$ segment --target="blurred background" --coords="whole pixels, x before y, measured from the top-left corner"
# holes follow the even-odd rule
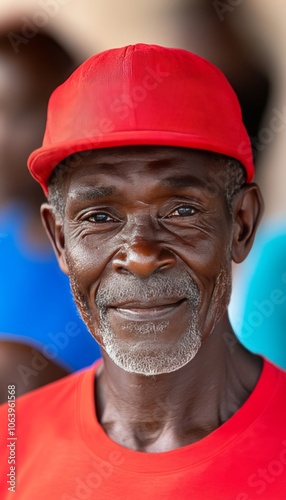
[[[22,382],[23,392],[40,384],[50,365],[54,374],[56,365],[59,369],[58,377],[85,366],[101,355],[74,309],[67,281],[58,271],[48,242],[42,230],[38,210],[43,196],[28,176],[25,163],[29,152],[40,145],[44,127],[46,103],[51,92],[84,59],[105,49],[140,42],[183,48],[192,51],[216,64],[227,76],[239,97],[245,124],[251,139],[257,172],[256,179],[262,190],[265,201],[265,216],[257,240],[247,261],[234,269],[234,285],[230,313],[235,332],[245,346],[286,369],[286,210],[285,168],[286,144],[286,32],[284,28],[286,3],[282,0],[176,0],[120,0],[0,0],[0,142],[0,253],[1,257],[0,308],[0,330],[2,334],[2,359],[11,359],[10,370]],[[23,344],[27,346],[27,357],[19,371],[19,359],[15,355],[17,345],[23,355]],[[233,343],[227,347],[232,351],[235,347]]]

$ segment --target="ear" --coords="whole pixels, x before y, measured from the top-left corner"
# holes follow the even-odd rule
[[[246,185],[235,195],[233,203],[233,214],[234,226],[232,248],[232,258],[235,263],[240,263],[246,258],[251,249],[257,229],[263,213],[264,204],[259,187],[255,183]]]
[[[63,224],[57,220],[50,204],[44,203],[41,207],[41,211],[42,221],[48,236],[51,242],[57,258],[60,267],[63,272],[68,275],[69,273],[65,253],[65,242],[63,228]]]

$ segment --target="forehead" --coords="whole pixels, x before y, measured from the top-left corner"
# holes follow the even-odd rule
[[[179,179],[185,176],[192,176],[203,184],[216,181],[222,168],[218,160],[213,153],[193,149],[159,146],[129,146],[131,147],[110,148],[88,151],[76,154],[67,161],[68,169],[69,187],[79,184],[109,180],[115,186],[128,179],[135,182],[138,178],[143,176],[145,182],[150,182],[154,180],[163,181],[167,178]]]

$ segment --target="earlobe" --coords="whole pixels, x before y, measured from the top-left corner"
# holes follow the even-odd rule
[[[232,258],[235,263],[240,263],[246,258],[251,249],[257,229],[259,225],[263,212],[264,205],[261,193],[259,188],[255,183],[244,186],[235,196],[233,204],[233,216],[234,224],[232,248]]]
[[[68,275],[69,273],[65,253],[65,243],[63,231],[63,224],[57,220],[50,204],[44,203],[41,207],[41,213],[42,221],[48,236],[51,242],[57,258],[60,267],[63,272]]]

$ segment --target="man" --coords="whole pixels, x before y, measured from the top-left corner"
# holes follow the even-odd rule
[[[22,499],[150,499],[165,498],[224,499],[285,498],[286,439],[284,434],[285,410],[282,400],[286,384],[285,375],[266,361],[248,352],[236,341],[226,312],[231,290],[231,261],[241,262],[250,250],[262,210],[262,202],[258,186],[251,182],[253,175],[252,159],[238,146],[248,140],[236,97],[223,75],[207,61],[185,51],[139,44],[102,53],[87,60],[51,97],[44,145],[30,156],[29,168],[48,196],[48,202],[42,206],[42,216],[62,270],[69,275],[77,306],[92,334],[102,347],[103,362],[21,398],[16,401],[16,439],[11,440],[18,454],[15,465],[16,493]],[[2,408],[2,428],[6,428],[7,406]],[[7,452],[1,454],[2,470],[7,470]],[[7,436],[3,436],[2,446],[6,448]]]

